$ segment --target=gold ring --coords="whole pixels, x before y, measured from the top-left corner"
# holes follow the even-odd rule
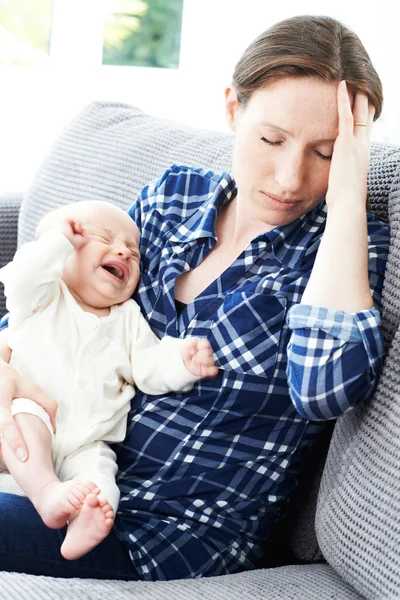
[[[354,126],[360,126],[367,127],[367,123],[358,122],[354,122]]]

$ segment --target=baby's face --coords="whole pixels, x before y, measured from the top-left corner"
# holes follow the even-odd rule
[[[88,241],[79,250],[75,250],[66,263],[62,278],[72,293],[81,304],[97,308],[103,308],[124,302],[131,297],[137,285],[140,275],[139,232],[131,218],[125,213],[117,211],[114,206],[103,210],[90,211],[86,214],[78,214],[77,218],[84,228],[84,234]]]

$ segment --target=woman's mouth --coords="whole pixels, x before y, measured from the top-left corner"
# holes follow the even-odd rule
[[[264,199],[270,207],[276,210],[285,211],[289,211],[293,209],[300,201],[289,201],[281,199],[275,196],[269,194],[265,192],[261,192]]]

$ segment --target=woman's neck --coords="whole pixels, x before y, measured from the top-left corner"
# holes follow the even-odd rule
[[[261,221],[248,211],[240,204],[240,200],[237,197],[222,209],[218,217],[216,229],[218,242],[226,247],[230,246],[236,248],[245,249],[254,238],[263,233],[272,229],[273,227]]]

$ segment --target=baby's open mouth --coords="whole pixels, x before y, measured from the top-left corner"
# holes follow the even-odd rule
[[[125,274],[123,270],[119,267],[115,265],[108,265],[106,264],[101,267],[110,273],[121,281],[123,281],[125,277]]]

